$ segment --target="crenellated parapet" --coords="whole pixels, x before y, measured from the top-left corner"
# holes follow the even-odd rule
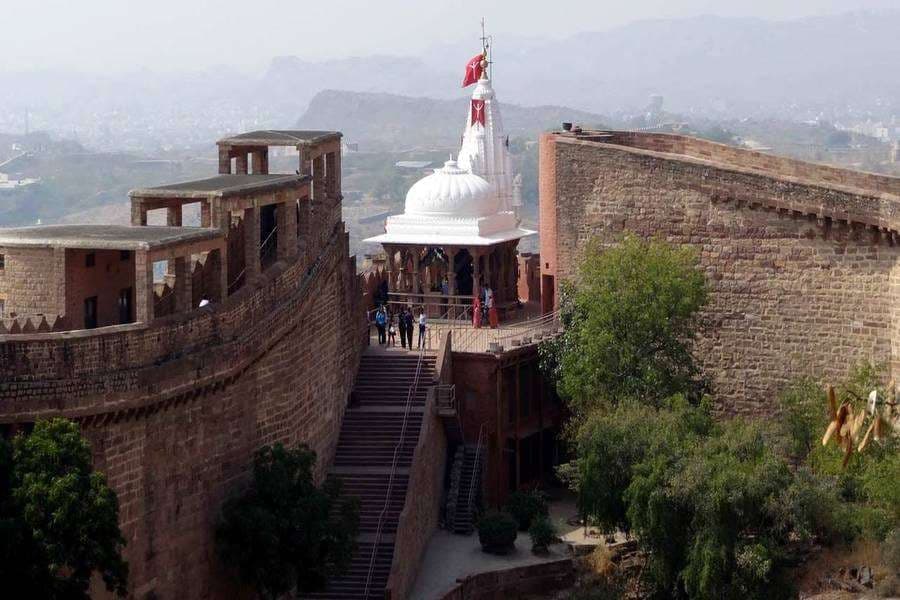
[[[216,559],[213,532],[223,502],[247,484],[254,452],[265,444],[307,445],[319,455],[316,476],[322,478],[333,459],[344,412],[366,340],[363,280],[358,274],[340,214],[339,188],[330,188],[332,205],[317,210],[312,200],[313,180],[309,175],[240,175],[234,174],[132,192],[132,226],[67,226],[60,229],[0,230],[0,434],[9,435],[49,416],[73,418],[91,443],[95,467],[105,475],[120,500],[120,526],[127,541],[124,555],[130,566],[129,598],[235,598],[235,588]],[[184,205],[200,203],[201,227],[186,227],[181,223]],[[165,210],[167,226],[146,225],[147,212]],[[107,598],[101,590],[92,590],[92,597]]]

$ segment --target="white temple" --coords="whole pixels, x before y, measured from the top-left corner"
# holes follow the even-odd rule
[[[389,287],[393,295],[419,295],[424,303],[427,293],[442,290],[463,304],[479,294],[482,285],[490,286],[499,304],[517,304],[517,241],[536,232],[521,227],[519,215],[521,204],[521,177],[514,174],[499,107],[485,67],[473,91],[458,159],[447,161],[442,168],[416,182],[408,191],[403,214],[388,217],[384,233],[364,241],[381,243],[386,251]],[[399,269],[394,263],[399,253]]]
[[[520,178],[513,175],[511,159],[499,109],[490,80],[485,72],[477,83],[472,95],[473,102],[467,114],[462,144],[457,161],[447,161],[444,166],[415,183],[407,193],[404,214],[388,217],[384,234],[364,240],[386,244],[399,244],[485,246],[522,238],[536,232],[521,228],[518,213],[521,203]],[[477,102],[482,102],[484,124],[474,119],[472,113]]]

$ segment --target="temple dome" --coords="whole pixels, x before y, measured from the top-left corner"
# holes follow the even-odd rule
[[[498,199],[492,186],[483,178],[459,167],[455,161],[451,159],[445,163],[443,168],[437,169],[431,174],[416,182],[406,194],[405,215],[460,217],[466,218],[490,216],[498,212]]]

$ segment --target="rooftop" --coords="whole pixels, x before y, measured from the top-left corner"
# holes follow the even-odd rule
[[[197,227],[100,225],[51,225],[9,228],[0,228],[0,247],[49,247],[124,250],[151,250],[186,243],[219,238],[223,235],[219,230]]]
[[[339,140],[343,134],[337,131],[317,130],[259,130],[244,133],[220,139],[216,144],[220,145],[241,146],[291,146],[295,147],[318,144],[332,139]]]
[[[310,175],[282,174],[225,174],[203,179],[164,185],[150,188],[136,189],[129,192],[129,196],[136,197],[176,197],[180,198],[193,197],[205,198],[212,197],[223,197],[242,194],[248,192],[261,192],[296,186],[311,179]]]

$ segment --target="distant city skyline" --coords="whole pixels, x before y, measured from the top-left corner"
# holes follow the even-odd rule
[[[273,57],[289,55],[314,60],[378,54],[405,55],[420,53],[435,45],[457,43],[471,37],[473,47],[478,44],[480,18],[485,17],[491,33],[499,37],[564,37],[586,31],[602,31],[642,19],[692,17],[706,14],[727,17],[752,17],[779,20],[863,10],[882,11],[900,8],[897,0],[703,0],[634,0],[630,2],[571,0],[538,1],[512,0],[421,3],[414,0],[395,0],[379,3],[363,0],[336,0],[332,2],[302,3],[273,0],[158,0],[152,3],[117,0],[82,0],[76,4],[62,0],[39,0],[6,4],[3,9],[4,23],[0,40],[0,73],[50,69],[73,69],[86,71],[189,70],[225,65],[245,70],[261,70]]]

